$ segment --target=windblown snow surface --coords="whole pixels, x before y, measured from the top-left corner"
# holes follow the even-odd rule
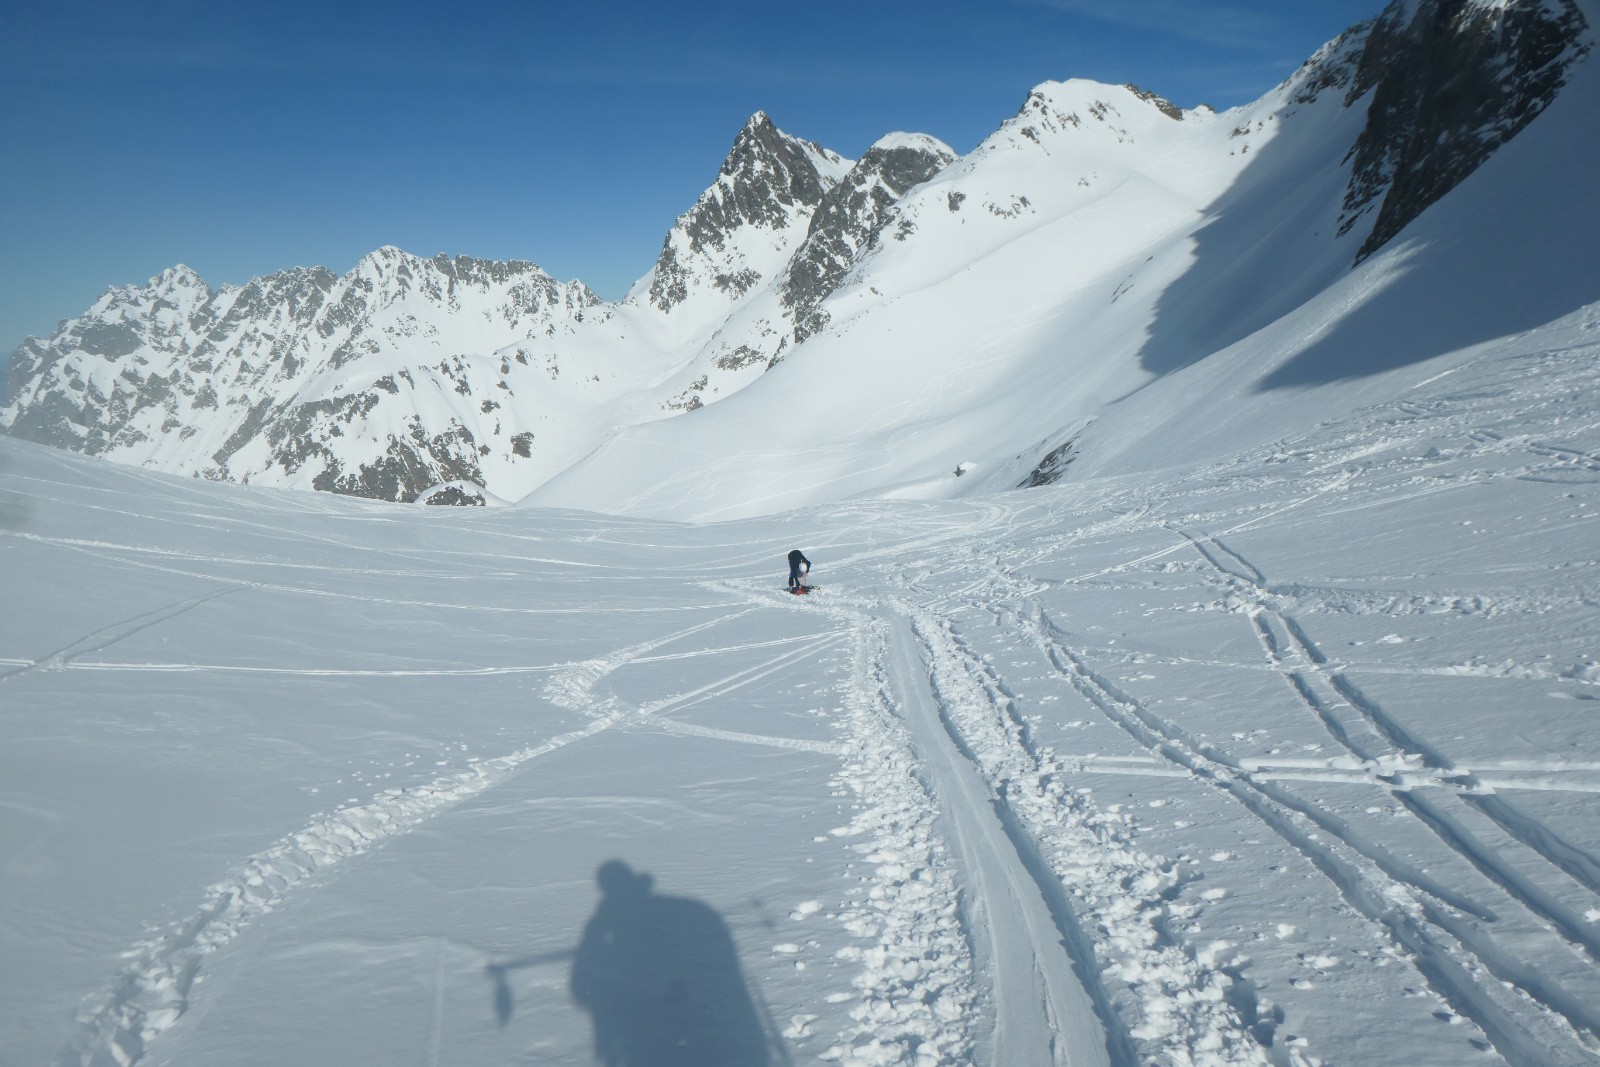
[[[959,501],[860,501],[703,526],[523,508],[427,508],[187,481],[0,439],[0,522],[8,597],[0,625],[0,1062],[79,1064],[623,1063],[1074,1064],[1593,1064],[1600,1044],[1600,409],[1593,386],[1600,309],[1381,375],[1384,398],[1216,458]],[[783,592],[783,553],[799,545],[817,565],[809,599]]]

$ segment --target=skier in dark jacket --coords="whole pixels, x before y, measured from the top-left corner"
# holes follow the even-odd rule
[[[791,551],[788,555],[790,570],[788,581],[788,587],[791,592],[805,591],[809,587],[804,584],[801,578],[809,572],[812,563],[797,549]]]

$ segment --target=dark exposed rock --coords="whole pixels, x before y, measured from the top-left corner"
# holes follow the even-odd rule
[[[931,179],[956,157],[952,151],[932,138],[898,138],[878,144],[868,150],[841,182],[828,192],[812,216],[805,240],[792,258],[779,290],[781,301],[793,320],[795,341],[801,341],[826,325],[827,317],[819,305],[838,287],[862,254],[876,244],[892,207],[912,188]]]
[[[718,179],[678,221],[663,243],[649,290],[649,301],[661,310],[670,310],[688,297],[692,269],[683,256],[724,249],[729,234],[745,225],[777,230],[787,226],[797,210],[814,209],[831,185],[819,169],[818,160],[838,158],[815,144],[795,139],[779,131],[764,113],[757,112],[741,130],[721,168]],[[761,279],[740,273],[715,277],[713,284],[738,296]]]
[[[1352,27],[1320,49],[1302,65],[1289,81],[1294,87],[1293,101],[1298,104],[1311,104],[1329,91],[1345,92],[1352,82],[1359,66],[1366,41],[1373,25],[1373,19]],[[1235,136],[1250,132],[1247,125],[1232,132]]]
[[[748,268],[729,273],[716,273],[713,278],[713,283],[717,289],[726,292],[735,297],[743,296],[762,280],[758,273]]]
[[[381,500],[410,503],[427,487],[446,481],[469,481],[481,484],[482,475],[474,459],[476,452],[472,434],[458,424],[439,434],[428,436],[413,418],[406,439],[390,435],[385,452],[375,461],[359,464],[352,473],[314,436],[298,439],[304,459],[319,454],[326,462],[325,468],[312,482],[316,489]]]
[[[1123,87],[1130,91],[1136,97],[1151,104],[1164,114],[1177,121],[1183,121],[1184,113],[1182,109],[1168,100],[1153,92],[1141,89],[1132,83],[1125,83]]]
[[[1076,434],[1074,436],[1045,454],[1027,478],[1019,484],[1017,488],[1028,488],[1051,484],[1060,480],[1067,468],[1077,456],[1076,447]]]
[[[214,467],[220,477],[225,472],[228,460],[232,455],[256,436],[266,424],[274,406],[271,397],[265,397],[257,400],[250,405],[248,413],[233,431],[225,442],[211,457]]]
[[[695,380],[682,392],[662,405],[663,410],[673,410],[687,413],[701,408],[704,404],[701,394],[708,386],[708,376],[702,375]]]
[[[770,358],[761,351],[748,345],[740,345],[735,348],[718,356],[713,362],[713,366],[722,370],[736,370]]]
[[[487,498],[481,489],[475,491],[459,484],[448,484],[424,491],[418,498],[418,502],[426,505],[449,506],[487,506]]]
[[[1366,126],[1349,155],[1352,165],[1339,232],[1346,233],[1375,211],[1372,227],[1357,255],[1357,263],[1379,249],[1541,113],[1565,83],[1570,67],[1588,52],[1587,22],[1572,0],[1501,4],[1470,0],[1395,0],[1374,23],[1347,94],[1348,105],[1371,93]]]

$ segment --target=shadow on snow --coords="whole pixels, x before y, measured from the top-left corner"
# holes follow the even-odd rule
[[[602,897],[575,952],[550,953],[487,967],[494,984],[494,1008],[499,1025],[506,1026],[516,1007],[506,972],[571,957],[570,987],[571,996],[592,1017],[595,1059],[608,1067],[760,1067],[789,1062],[771,1029],[764,1025],[748,990],[729,927],[715,910],[699,900],[655,894],[651,875],[636,872],[620,860],[609,860],[596,871]]]

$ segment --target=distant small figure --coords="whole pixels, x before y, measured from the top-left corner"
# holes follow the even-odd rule
[[[788,557],[790,572],[788,580],[788,588],[791,593],[804,593],[809,591],[809,586],[804,583],[803,578],[809,574],[811,562],[797,549],[789,552]]]

